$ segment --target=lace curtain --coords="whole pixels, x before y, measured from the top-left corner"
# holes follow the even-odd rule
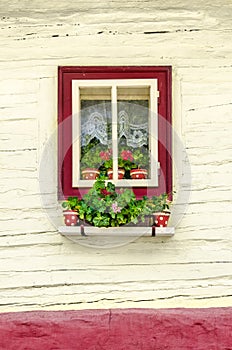
[[[118,142],[123,139],[129,147],[136,148],[148,145],[148,101],[120,101],[118,104]],[[112,141],[111,140],[112,120],[111,115],[111,103],[108,101],[82,101],[81,124],[81,146],[87,146],[94,138],[100,141],[101,144],[110,146]]]

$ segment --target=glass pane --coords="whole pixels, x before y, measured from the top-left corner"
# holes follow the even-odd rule
[[[149,131],[149,101],[150,91],[149,87],[122,87],[118,89],[118,167],[125,170],[124,179],[143,179],[150,178],[150,139],[148,129]]]
[[[81,141],[80,150],[80,172],[81,170],[80,178],[86,180],[94,180],[102,172],[106,174],[106,165],[110,166],[112,163],[112,124],[111,101],[111,88],[93,87],[95,88],[80,88],[80,100],[81,116],[80,121],[81,125],[80,129],[81,133],[80,137]]]

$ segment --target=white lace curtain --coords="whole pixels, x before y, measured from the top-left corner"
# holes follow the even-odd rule
[[[118,142],[123,138],[128,146],[134,148],[145,146],[148,144],[148,108],[137,104],[125,101],[125,102],[118,102]],[[100,104],[95,104],[90,107],[82,109],[81,120],[81,146],[87,146],[94,138],[100,141],[101,144],[111,146],[111,106],[110,102],[105,102]]]

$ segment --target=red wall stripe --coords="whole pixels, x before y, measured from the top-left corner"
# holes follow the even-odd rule
[[[101,310],[63,311],[43,311],[0,314],[0,350],[55,350],[59,349],[66,350],[139,350],[232,350],[232,308],[211,308],[209,309],[125,309]]]

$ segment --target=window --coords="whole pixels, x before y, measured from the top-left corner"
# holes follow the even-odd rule
[[[158,194],[164,192],[171,192],[172,186],[171,137],[171,67],[59,67],[59,94],[58,98],[59,120],[59,198],[75,195],[80,196],[93,184],[95,177],[101,171],[119,187],[132,187],[137,197],[149,194]]]
[[[148,80],[142,79],[129,79],[124,80],[72,80],[72,87],[72,162],[72,187],[84,187],[92,185],[95,177],[101,171],[119,186],[158,186],[158,159],[157,124],[157,80],[153,79]]]

